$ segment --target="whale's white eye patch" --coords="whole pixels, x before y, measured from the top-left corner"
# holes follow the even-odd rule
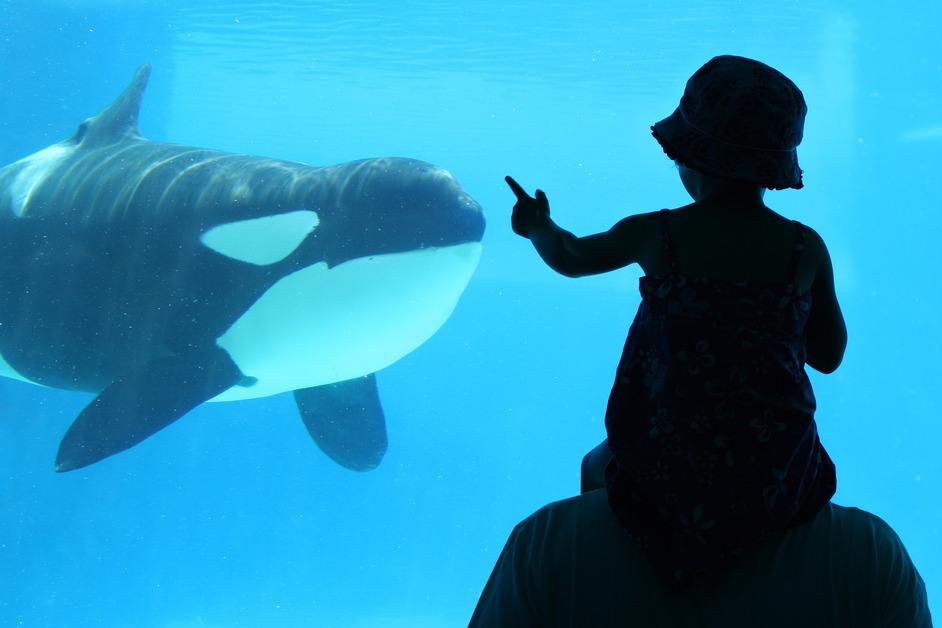
[[[313,230],[320,223],[317,214],[310,210],[300,210],[281,214],[217,225],[202,235],[201,240],[204,245],[226,256],[257,265],[265,265],[277,262],[288,256]]]

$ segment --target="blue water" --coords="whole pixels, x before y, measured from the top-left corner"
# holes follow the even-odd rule
[[[143,61],[155,67],[142,112],[141,131],[149,138],[327,165],[367,156],[404,155],[443,165],[485,208],[489,221],[482,263],[450,321],[429,342],[378,375],[389,427],[390,451],[377,471],[354,475],[328,460],[310,441],[289,396],[204,406],[132,450],[71,474],[52,473],[59,438],[91,396],[0,381],[0,626],[152,626],[161,628],[271,626],[462,626],[467,620],[507,534],[518,520],[546,502],[577,493],[580,457],[603,437],[602,413],[625,331],[638,302],[636,268],[582,281],[555,276],[509,228],[510,194],[501,180],[506,173],[547,192],[557,220],[579,234],[602,230],[627,214],[687,203],[683,187],[647,127],[674,109],[687,77],[712,55],[728,53],[755,57],[784,71],[803,89],[810,109],[800,153],[806,188],[766,194],[768,205],[817,229],[830,248],[850,339],[844,365],[830,377],[813,373],[821,437],[838,468],[837,502],[871,510],[897,529],[925,580],[936,616],[942,614],[942,440],[941,369],[942,255],[938,165],[942,156],[942,51],[936,31],[942,12],[938,2],[771,2],[650,3],[564,2],[371,2],[190,3],[22,0],[0,4],[0,163],[5,164],[60,140],[115,97]]]

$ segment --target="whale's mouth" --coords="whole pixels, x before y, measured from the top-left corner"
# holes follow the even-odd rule
[[[441,327],[453,311],[481,256],[481,243],[471,242],[449,246],[357,258],[329,268],[323,262],[295,272],[278,281],[217,340],[219,346],[226,350],[245,375],[258,380],[251,386],[235,386],[211,400],[222,401],[260,397],[351,379],[385,368],[422,344]]]

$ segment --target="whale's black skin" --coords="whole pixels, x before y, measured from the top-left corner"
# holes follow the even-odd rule
[[[351,260],[479,242],[485,226],[482,210],[446,171],[423,162],[401,158],[370,159],[321,168],[279,160],[148,141],[137,132],[137,115],[151,68],[143,66],[123,95],[97,116],[82,123],[73,137],[0,170],[0,356],[21,379],[52,387],[92,392],[98,395],[73,424],[59,449],[57,471],[79,468],[129,447],[232,386],[252,386],[252,373],[243,373],[217,341],[268,289],[290,274],[320,263],[332,268]],[[343,465],[356,469],[374,468],[386,450],[385,428],[372,374],[305,390],[295,394],[307,427],[322,448]],[[223,254],[204,244],[204,236],[217,226],[300,211],[316,212],[317,226],[281,259],[255,264]],[[343,430],[345,415],[359,426]]]

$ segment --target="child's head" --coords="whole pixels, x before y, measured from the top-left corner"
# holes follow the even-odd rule
[[[770,189],[802,188],[802,172],[798,165],[796,148],[802,139],[804,118],[807,110],[802,93],[792,81],[776,70],[755,60],[736,56],[716,56],[699,69],[688,81],[679,106],[672,114],[651,127],[653,134],[668,156],[686,167],[711,176],[757,183]]]

